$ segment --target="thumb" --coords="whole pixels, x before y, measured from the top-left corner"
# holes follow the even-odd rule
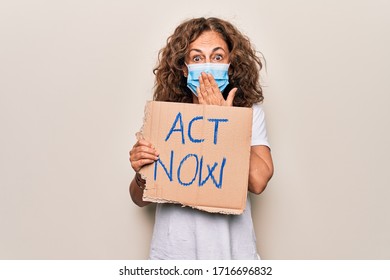
[[[225,105],[227,106],[231,106],[233,105],[233,101],[236,93],[238,89],[237,88],[233,88],[229,93],[227,98],[226,101]]]

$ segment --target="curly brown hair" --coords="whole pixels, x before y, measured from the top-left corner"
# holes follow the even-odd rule
[[[159,51],[158,59],[158,63],[153,72],[156,77],[154,91],[154,101],[163,101],[193,103],[192,93],[187,87],[187,81],[183,73],[183,67],[190,43],[197,39],[204,31],[213,31],[218,32],[227,44],[230,54],[229,85],[224,92],[224,98],[226,98],[228,92],[234,87],[238,87],[233,103],[234,106],[243,107],[251,107],[254,103],[263,102],[263,95],[259,73],[262,67],[262,63],[255,50],[252,46],[248,37],[244,35],[235,27],[230,23],[224,20],[212,17],[208,18],[201,17],[188,20],[184,22],[177,27],[172,35],[168,37],[166,46]]]

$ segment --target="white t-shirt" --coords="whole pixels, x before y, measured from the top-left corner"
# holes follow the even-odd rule
[[[251,213],[251,206],[249,196],[248,197],[246,207],[242,215],[237,215],[214,214],[187,207],[183,207],[179,204],[161,203],[157,204],[156,209],[155,223],[150,250],[150,259],[175,259],[179,260],[212,259],[258,259],[256,244],[256,240]],[[251,145],[264,145],[269,146],[266,130],[264,113],[259,103],[253,106],[252,137]]]

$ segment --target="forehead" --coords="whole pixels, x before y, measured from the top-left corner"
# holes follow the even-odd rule
[[[204,31],[197,39],[190,43],[189,48],[190,49],[195,49],[206,50],[209,48],[213,49],[216,47],[220,47],[224,49],[226,51],[228,51],[228,47],[227,44],[219,33],[214,31]]]

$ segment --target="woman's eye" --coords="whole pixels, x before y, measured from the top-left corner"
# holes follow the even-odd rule
[[[194,62],[200,62],[201,61],[201,57],[199,56],[195,56],[193,59]]]
[[[223,59],[224,58],[220,55],[216,55],[214,59],[217,61],[219,61]]]

